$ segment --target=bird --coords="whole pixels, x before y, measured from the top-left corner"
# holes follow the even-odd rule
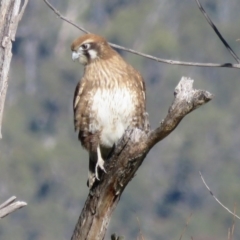
[[[89,33],[81,36],[74,40],[71,45],[72,57],[73,61],[77,61],[84,66],[84,72],[82,77],[76,87],[73,100],[74,124],[75,129],[78,133],[78,137],[82,145],[89,153],[89,169],[87,186],[91,189],[96,180],[99,180],[99,171],[106,172],[104,165],[109,154],[123,136],[126,130],[130,127],[143,129],[146,109],[146,93],[144,80],[140,73],[124,60],[117,51],[113,49],[104,37],[94,34]]]

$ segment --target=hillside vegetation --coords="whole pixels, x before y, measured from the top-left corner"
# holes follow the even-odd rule
[[[0,238],[4,240],[60,240],[69,239],[79,216],[88,192],[87,185],[88,157],[78,141],[73,125],[72,100],[75,87],[83,73],[83,69],[79,64],[72,62],[70,44],[81,32],[58,18],[41,0],[30,1],[19,27],[16,40],[14,44],[8,91],[3,122],[3,138],[0,142],[0,201],[14,195],[27,202],[28,206],[2,220],[0,226]],[[135,177],[126,189],[111,221],[106,239],[110,239],[110,234],[114,232],[128,239],[137,239],[140,228],[146,240],[178,239],[189,215],[193,214],[184,238],[198,240],[226,240],[228,229],[232,223],[232,216],[216,203],[204,186],[198,173],[200,170],[218,198],[232,210],[237,205],[237,213],[240,205],[240,71],[235,69],[187,67],[169,65],[152,61],[120,50],[121,55],[143,74],[147,89],[147,107],[152,127],[156,127],[167,112],[173,98],[174,89],[182,75],[195,79],[195,87],[206,89],[215,95],[213,101],[189,115],[168,138],[159,144],[151,151]],[[90,31],[105,36],[109,41],[163,58],[187,61],[224,63],[234,61],[201,14],[194,0],[131,0],[74,1],[52,0],[51,2],[67,17]],[[240,0],[202,0],[202,3],[216,25],[234,50],[240,55],[240,42],[235,41],[240,37]],[[234,235],[236,239],[240,239],[239,221],[237,221]]]

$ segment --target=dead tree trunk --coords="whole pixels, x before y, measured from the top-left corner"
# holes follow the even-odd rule
[[[12,56],[12,41],[14,41],[19,21],[21,20],[23,14],[29,0],[25,0],[23,5],[22,2],[22,0],[1,0],[0,5],[0,140],[2,137],[2,122],[4,106],[7,91],[8,83],[8,79],[10,67]],[[18,202],[20,201],[14,202],[17,197],[12,197],[0,205],[0,219],[6,216],[12,212],[26,205],[26,202]],[[22,8],[20,10],[22,4]]]
[[[147,117],[144,131],[137,129],[127,129],[123,138],[117,145],[111,157],[106,163],[107,174],[103,173],[100,181],[95,183],[89,194],[76,226],[71,240],[103,240],[112,214],[118,202],[123,191],[129,182],[134,176],[137,170],[140,166],[148,153],[154,145],[169,135],[178,125],[184,116],[212,99],[212,94],[206,91],[193,89],[193,80],[189,79],[183,77],[175,89],[174,94],[175,97],[173,102],[169,109],[168,113],[164,120],[162,120],[159,127],[154,130],[150,130]]]
[[[23,6],[20,11],[20,7],[22,3],[22,0],[1,0],[0,7],[0,138],[2,138],[1,130],[3,114],[4,106],[5,99],[8,85],[8,80],[10,65],[12,57],[12,41],[14,41],[19,21],[21,20],[22,16],[27,4],[28,0],[25,0]]]

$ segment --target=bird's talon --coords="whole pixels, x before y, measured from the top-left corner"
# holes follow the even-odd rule
[[[95,176],[97,180],[100,180],[98,174],[98,166],[103,172],[107,173],[107,172],[104,167],[104,161],[99,163],[98,161],[95,167]]]
[[[96,178],[99,182],[100,178],[98,177],[98,173],[96,176]]]
[[[95,173],[95,178],[99,181],[100,180],[98,176],[98,167],[97,169],[98,166],[96,164]]]

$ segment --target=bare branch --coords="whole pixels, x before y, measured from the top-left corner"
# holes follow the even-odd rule
[[[25,0],[23,5],[17,17],[18,19],[18,24],[20,20],[21,20],[27,6],[29,0]]]
[[[46,0],[43,0],[54,13],[61,19],[67,22],[81,31],[83,31],[85,33],[90,33],[90,32],[74,23],[74,22],[65,17],[54,7]]]
[[[228,208],[223,204],[218,199],[213,193],[205,181],[200,171],[199,172],[200,176],[205,186],[216,201],[218,203],[226,210],[235,217],[239,219],[240,219],[240,217],[234,213]]]
[[[206,19],[209,24],[220,39],[224,45],[233,57],[239,64],[240,62],[240,60],[236,54],[229,45],[223,37],[215,25],[210,18],[206,12],[203,8],[199,1],[200,0],[195,0],[200,10]]]
[[[202,67],[215,67],[232,68],[236,68],[240,69],[240,64],[226,63],[206,63],[190,62],[180,61],[164,59],[155,57],[151,55],[147,54],[128,48],[112,43],[109,43],[111,46],[117,49],[119,49],[138,55],[155,61],[173,65],[191,66]],[[67,22],[85,33],[91,33],[85,29],[84,28],[79,26],[67,18],[62,15],[57,9],[50,4],[48,0],[43,0],[52,11],[61,19]]]
[[[201,90],[197,90],[193,89],[193,80],[189,78],[183,77],[175,89],[174,96],[175,94],[175,98],[173,103],[169,110],[168,114],[164,120],[162,120],[160,126],[149,134],[148,143],[151,146],[153,146],[160,141],[169,135],[177,126],[186,115],[197,108],[206,103],[210,101],[213,97],[213,95],[207,91]]]
[[[2,209],[14,202],[16,200],[16,196],[13,196],[11,197],[3,203],[0,205],[0,209]]]
[[[0,6],[1,17],[0,22],[0,60],[1,58],[0,67],[0,73],[1,71],[0,78],[0,140],[2,137],[1,132],[1,128],[3,115],[4,105],[7,91],[8,83],[8,78],[10,66],[12,55],[11,48],[12,50],[12,41],[14,41],[17,28],[20,20],[27,5],[28,1],[29,0],[25,0],[22,8],[20,11],[21,0],[2,0]]]
[[[126,51],[143,57],[159,62],[160,62],[173,65],[192,66],[201,67],[214,67],[233,68],[239,68],[240,70],[240,64],[226,63],[221,64],[219,63],[207,63],[191,62],[179,61],[167,59],[158,58],[151,55],[139,52],[132,49],[127,48],[116,44],[110,43],[109,43],[112,47]]]
[[[5,217],[11,213],[27,205],[27,203],[26,202],[18,201],[15,202],[16,198],[17,197],[13,196],[7,200],[2,204],[0,206],[0,218],[4,218]]]
[[[21,10],[20,9],[21,4],[22,0],[2,0],[0,6],[0,55],[0,115],[0,138],[2,138],[1,132],[2,120],[3,116],[4,104],[6,96],[8,84],[8,79],[10,67],[12,56],[12,43],[15,39],[15,35],[17,30],[18,24],[21,19],[28,2],[28,0],[25,0]],[[17,201],[15,202],[16,198],[17,197],[13,196],[6,201],[0,205],[0,218],[3,218],[9,214],[27,205],[25,202]]]

